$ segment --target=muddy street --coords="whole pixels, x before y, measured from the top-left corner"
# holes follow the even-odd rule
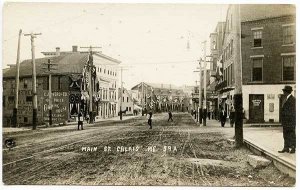
[[[197,186],[291,186],[295,185],[295,180],[277,170],[272,164],[262,169],[253,169],[247,162],[247,155],[252,154],[247,148],[237,149],[227,142],[227,138],[232,138],[234,134],[234,128],[223,128],[215,126],[200,127],[196,125],[189,114],[179,113],[174,113],[174,122],[167,122],[167,114],[154,114],[153,129],[148,129],[146,118],[142,116],[124,121],[114,121],[85,126],[84,130],[77,131],[75,127],[62,127],[58,129],[44,130],[10,134],[17,142],[17,146],[11,150],[3,149],[3,182],[8,185],[19,184],[50,184],[91,185],[174,185]]]

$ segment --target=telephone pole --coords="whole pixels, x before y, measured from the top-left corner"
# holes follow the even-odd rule
[[[89,84],[90,82],[89,87],[89,123],[93,123],[94,122],[93,107],[93,86],[92,75],[93,71],[95,68],[95,66],[93,64],[93,53],[92,49],[95,48],[102,48],[100,47],[94,47],[91,46],[87,47],[79,47],[82,48],[88,48],[89,50],[89,56],[88,63],[87,67],[89,75]]]
[[[199,70],[193,72],[199,72],[199,98],[198,96],[199,100],[198,111],[197,110],[198,114],[197,121],[199,121],[199,124],[201,128],[202,122],[202,112],[203,114],[202,105],[202,68],[201,63],[202,59],[200,59],[199,62],[199,68],[196,68],[200,70],[198,71]],[[196,82],[197,84],[197,81]]]
[[[235,56],[235,60],[236,60],[234,65],[235,81],[234,101],[235,113],[235,137],[236,147],[242,147],[243,143],[243,107],[242,86],[242,65],[241,44],[241,30],[240,9],[240,5],[236,4],[238,5],[235,5],[235,12],[237,16],[236,22],[236,37],[236,46],[237,52]]]
[[[122,109],[123,95],[123,77],[122,79],[123,75],[122,77],[123,73],[123,69],[121,66],[121,91],[120,106],[120,120],[122,120]]]
[[[207,65],[206,60],[206,41],[202,42],[204,43],[204,74],[203,78],[205,79],[203,79],[204,83],[203,81],[204,85],[204,101],[203,105],[204,103],[203,108],[203,126],[206,126],[207,110],[207,102],[206,95],[207,97],[206,88],[206,80],[207,70],[206,72],[207,68],[206,70]]]
[[[50,67],[58,64],[54,64],[50,62],[52,61],[49,59],[48,58],[48,63],[44,63],[47,65],[47,68],[43,68],[46,69],[49,74],[49,80],[48,78],[49,86],[49,90],[48,94],[49,102],[48,106],[49,114],[49,125],[52,126],[52,106],[53,108],[52,101],[52,79],[51,70],[58,70]]]
[[[120,106],[120,120],[122,120],[122,108],[123,94],[123,71],[125,70],[129,70],[128,69],[126,69],[126,66],[124,70],[124,66],[121,66],[120,71],[121,71],[120,75],[121,73],[121,91]]]
[[[16,85],[15,92],[15,103],[13,111],[13,127],[17,127],[18,126],[17,122],[18,124],[18,118],[17,114],[18,108],[18,100],[19,84],[19,73],[20,65],[19,61],[20,57],[20,44],[22,32],[21,28],[19,31],[18,46],[17,55],[16,66],[16,70],[15,87]]]
[[[142,97],[141,101],[142,107],[142,116],[144,116],[144,84],[142,81]]]
[[[32,97],[33,105],[33,125],[32,129],[35,130],[36,130],[37,124],[37,100],[36,83],[36,73],[35,58],[35,54],[34,37],[35,39],[37,35],[41,35],[41,33],[32,33],[28,34],[24,34],[24,36],[30,36],[31,38],[31,43],[32,61],[32,75],[33,79],[32,81],[33,87],[32,91],[33,99]]]

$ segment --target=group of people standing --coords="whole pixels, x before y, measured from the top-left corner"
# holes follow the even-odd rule
[[[223,108],[221,108],[220,115],[220,117],[221,127],[225,127],[225,125],[227,118],[227,113],[225,109]],[[232,127],[234,126],[235,120],[235,110],[233,106],[230,108],[229,119],[231,128]]]

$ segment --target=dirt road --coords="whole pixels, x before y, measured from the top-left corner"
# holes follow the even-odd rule
[[[252,168],[247,162],[247,154],[253,154],[246,149],[236,149],[226,141],[233,136],[233,128],[207,127],[197,127],[189,114],[174,113],[174,122],[167,122],[167,114],[154,114],[153,130],[148,129],[145,117],[140,117],[124,121],[114,121],[96,124],[92,126],[86,126],[84,130],[77,131],[75,127],[69,127],[56,129],[24,132],[11,135],[17,142],[17,146],[12,150],[3,149],[3,182],[8,185],[17,184],[61,184],[84,185],[170,185],[205,186],[291,186],[295,185],[295,180],[280,172],[272,165],[260,170]]]

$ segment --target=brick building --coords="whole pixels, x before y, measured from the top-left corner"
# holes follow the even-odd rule
[[[223,78],[216,87],[219,93],[219,104],[229,110],[232,105],[235,85],[234,70],[234,64],[239,64],[239,59],[237,55],[237,47],[241,48],[242,56],[242,81],[243,105],[248,122],[276,122],[280,121],[280,111],[282,88],[286,85],[292,85],[295,90],[295,37],[296,33],[295,28],[295,6],[291,5],[266,5],[262,4],[256,5],[240,5],[240,15],[236,10],[234,5],[230,5],[227,12],[224,36],[222,57],[223,67]],[[238,18],[240,18],[241,23],[241,36],[236,35],[240,33],[237,29]],[[237,44],[237,37],[241,37],[241,46]]]
[[[92,81],[88,81],[88,74],[86,67],[90,58],[88,52],[78,52],[76,46],[73,46],[73,51],[67,52],[61,52],[58,47],[55,52],[41,52],[47,57],[36,59],[37,86],[38,108],[38,124],[43,124],[48,122],[49,117],[48,112],[49,98],[48,100],[49,87],[48,74],[44,68],[49,59],[52,63],[57,64],[56,69],[52,71],[52,94],[53,100],[52,117],[53,123],[61,123],[75,119],[80,108],[84,109],[85,115],[88,111],[88,101],[89,97],[88,90],[88,85],[92,84],[93,88],[93,111],[98,115],[102,114],[100,106],[103,101],[111,102],[117,104],[116,94],[117,92],[116,87],[111,89],[109,85],[114,86],[116,85],[117,76],[116,67],[120,62],[105,55],[99,52],[93,54],[95,69],[92,75]],[[20,80],[19,95],[18,122],[19,126],[32,124],[32,66],[31,59],[20,62]],[[11,126],[12,113],[15,99],[15,80],[16,66],[6,69],[3,75],[3,126]],[[101,67],[107,69],[107,77],[103,78],[99,73]],[[107,92],[103,92],[102,80],[108,83]]]

